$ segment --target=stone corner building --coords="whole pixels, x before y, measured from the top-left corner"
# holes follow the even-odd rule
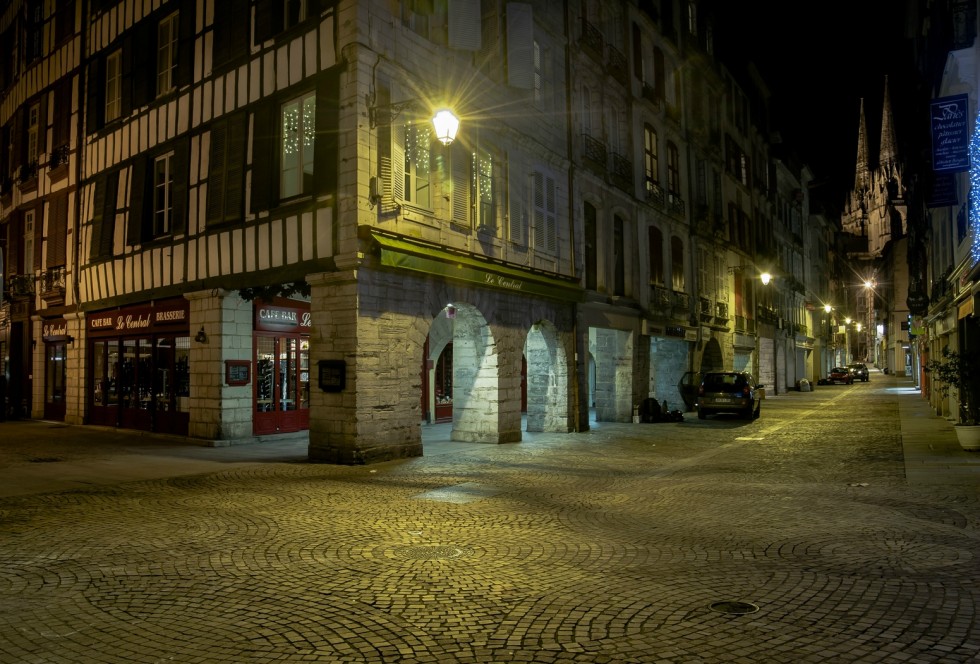
[[[689,1],[544,3],[461,0],[452,2],[211,0],[7,2],[0,41],[12,55],[0,73],[0,233],[4,246],[5,303],[0,315],[0,346],[11,414],[220,440],[239,440],[308,430],[310,459],[338,463],[366,463],[421,454],[424,423],[451,422],[454,441],[516,443],[524,430],[560,432],[587,429],[591,419],[626,422],[650,404],[684,408],[680,384],[702,368],[763,370],[780,389],[813,372],[814,326],[803,294],[808,246],[805,171],[782,164],[777,185],[761,106],[766,95],[714,60],[710,14]],[[430,119],[438,108],[450,108],[462,121],[454,142],[436,141]],[[761,270],[773,270],[794,287],[757,292]],[[790,229],[791,251],[773,227]]]

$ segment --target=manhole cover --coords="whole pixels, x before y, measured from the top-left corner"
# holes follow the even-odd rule
[[[723,601],[710,604],[709,608],[714,611],[732,615],[741,615],[753,613],[758,611],[759,607],[751,603],[735,601]]]
[[[397,547],[392,550],[392,554],[398,558],[420,560],[453,559],[471,556],[473,552],[472,548],[447,545],[433,545],[429,546],[405,546]]]

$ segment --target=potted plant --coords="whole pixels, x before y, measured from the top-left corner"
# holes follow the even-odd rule
[[[951,390],[955,389],[959,407],[958,421],[954,428],[961,446],[969,450],[980,450],[980,360],[975,353],[953,351],[944,346],[941,358],[929,361],[925,367],[926,372],[930,373],[938,384],[937,390],[944,399],[948,397]]]

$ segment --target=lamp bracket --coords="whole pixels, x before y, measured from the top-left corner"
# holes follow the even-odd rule
[[[417,109],[419,103],[417,99],[410,99],[404,101],[378,106],[373,106],[369,108],[369,116],[371,128],[375,128],[380,124],[389,125],[404,111]]]

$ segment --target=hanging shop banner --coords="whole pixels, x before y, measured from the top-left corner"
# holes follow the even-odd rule
[[[50,319],[42,321],[42,340],[45,342],[54,342],[67,341],[69,338],[67,330],[67,321],[62,317],[57,319]]]
[[[970,165],[969,150],[969,109],[968,96],[964,94],[937,99],[931,102],[930,113],[933,153],[933,171],[938,172],[961,172],[969,170]]]
[[[189,325],[189,302],[184,298],[153,302],[148,304],[89,313],[86,319],[86,324],[90,334],[97,336],[109,335],[174,332],[187,329]]]
[[[254,315],[254,329],[259,331],[280,332],[291,332],[305,334],[309,334],[311,330],[311,315],[309,303],[282,300],[278,300],[271,304],[259,302],[255,304]]]

